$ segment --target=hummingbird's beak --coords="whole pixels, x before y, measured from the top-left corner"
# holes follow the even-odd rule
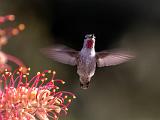
[[[83,83],[80,82],[80,87],[83,89],[88,89],[89,87],[89,83],[91,82]]]

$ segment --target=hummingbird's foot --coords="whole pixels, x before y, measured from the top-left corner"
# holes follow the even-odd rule
[[[89,87],[89,83],[91,82],[86,82],[88,83],[80,83],[80,87],[83,89],[88,89]]]

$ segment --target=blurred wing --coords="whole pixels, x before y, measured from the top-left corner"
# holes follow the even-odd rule
[[[103,52],[97,52],[96,56],[97,58],[97,66],[100,67],[115,65],[117,65],[125,62],[129,60],[134,58],[134,55],[130,53],[122,51],[105,52],[105,51]]]
[[[42,49],[42,52],[48,56],[49,58],[54,59],[54,60],[62,63],[71,65],[75,65],[77,64],[76,61],[78,53],[79,52],[72,49],[68,48],[64,46],[56,46],[58,47],[46,48]]]

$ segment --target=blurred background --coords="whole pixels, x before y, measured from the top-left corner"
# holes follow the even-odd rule
[[[32,74],[34,74],[38,71],[42,71],[45,69],[51,69],[57,72],[56,78],[60,78],[66,81],[66,85],[62,89],[68,90],[76,94],[77,98],[71,105],[67,117],[61,117],[60,120],[160,120],[160,114],[160,52],[160,1],[156,0],[152,0],[148,1],[144,0],[70,0],[17,0],[13,1],[7,0],[0,0],[0,15],[14,14],[16,17],[16,22],[6,24],[15,26],[19,23],[23,23],[26,25],[26,29],[19,35],[10,39],[9,42],[2,50],[15,56],[22,60],[26,65],[31,67]],[[76,67],[73,67],[56,62],[48,58],[40,53],[40,49],[51,46],[55,44],[64,44],[77,50],[80,50],[83,44],[84,35],[90,33],[94,33],[96,37],[96,51],[100,51],[106,49],[122,48],[134,52],[138,55],[135,60],[125,63],[120,65],[102,68],[98,68],[91,82],[89,90],[82,90],[79,86],[79,79],[76,73]]]

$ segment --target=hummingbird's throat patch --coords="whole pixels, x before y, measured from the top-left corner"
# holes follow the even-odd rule
[[[88,40],[86,46],[88,48],[92,48],[93,46],[93,40]]]

